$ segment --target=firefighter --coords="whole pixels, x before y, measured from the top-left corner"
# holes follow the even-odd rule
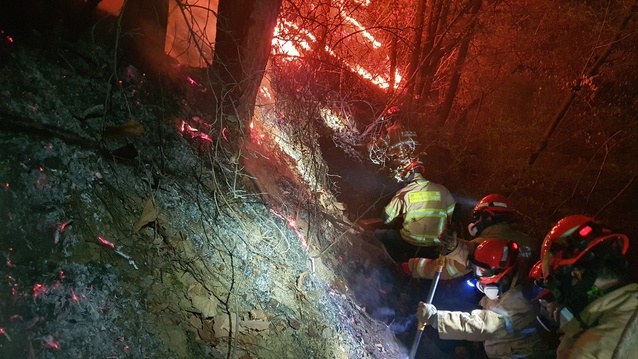
[[[485,352],[489,358],[552,358],[556,348],[548,347],[537,328],[536,316],[537,312],[523,294],[526,284],[527,273],[517,270],[519,248],[515,242],[489,238],[484,240],[476,249],[470,257],[471,269],[477,280],[476,287],[485,294],[478,304],[484,309],[477,309],[470,312],[438,310],[434,305],[420,302],[417,312],[418,320],[431,326],[436,329],[441,339],[454,340],[483,341]]]
[[[472,213],[473,221],[468,226],[468,232],[475,238],[470,241],[459,239],[453,231],[444,232],[440,240],[443,246],[443,252],[446,256],[446,261],[441,279],[451,279],[460,277],[470,272],[468,260],[475,248],[487,238],[497,239],[506,241],[511,240],[517,243],[519,247],[519,253],[521,270],[527,272],[538,258],[538,251],[534,245],[532,238],[520,231],[513,229],[510,224],[514,221],[516,213],[507,197],[500,194],[489,194],[481,199],[475,206]],[[434,273],[435,261],[424,258],[412,258],[402,265],[404,272],[416,278],[432,278]]]
[[[451,219],[456,203],[448,189],[442,185],[426,180],[423,176],[425,168],[421,161],[412,161],[403,167],[400,172],[404,187],[398,191],[385,208],[383,222],[387,225],[392,225],[402,216],[402,226],[401,230],[393,229],[376,230],[375,235],[381,242],[392,259],[398,263],[404,262],[413,257],[438,258],[440,251],[441,242],[438,237]]]
[[[420,143],[418,142],[416,133],[406,128],[402,123],[405,122],[403,117],[401,108],[398,106],[391,106],[384,114],[381,119],[382,126],[379,127],[379,132],[372,136],[372,140],[368,147],[370,158],[373,163],[382,165],[385,168],[389,169],[396,180],[401,181],[399,169],[415,160],[421,155],[420,151]]]
[[[624,234],[618,233],[590,217],[582,215],[571,215],[562,219],[548,232],[541,246],[541,262],[543,284],[550,292],[554,300],[545,301],[547,316],[538,318],[549,328],[555,326],[560,336],[556,354],[558,358],[638,358],[638,284],[628,281],[628,261],[626,256],[630,239]]]

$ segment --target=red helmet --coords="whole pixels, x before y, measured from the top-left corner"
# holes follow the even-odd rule
[[[397,105],[396,105],[389,107],[386,111],[386,115],[393,116],[393,115],[397,115],[401,113],[401,107]]]
[[[426,170],[425,169],[423,162],[418,160],[414,160],[404,165],[404,171],[409,172],[415,171],[414,172],[422,173]]]
[[[529,279],[532,281],[537,281],[542,279],[543,277],[542,267],[542,263],[543,262],[539,261],[534,264],[529,273]]]
[[[542,266],[542,262],[540,260],[534,264],[529,273],[529,280],[531,285],[526,287],[523,292],[528,300],[542,299],[549,300],[555,300],[551,296],[551,292],[545,286],[543,278]]]
[[[488,239],[477,246],[470,261],[474,274],[478,277],[480,282],[484,284],[496,283],[504,276],[514,270],[519,250],[518,245],[513,241],[507,241],[496,239]]]
[[[486,196],[479,201],[474,208],[474,214],[485,213],[491,216],[497,216],[510,215],[514,213],[509,199],[503,195],[499,194],[491,194]]]
[[[561,267],[574,265],[597,256],[610,255],[615,255],[619,258],[625,255],[628,249],[629,239],[625,234],[616,233],[593,218],[582,215],[571,215],[560,220],[547,234],[541,246],[541,264],[543,277],[547,279]],[[604,243],[609,246],[600,247]]]

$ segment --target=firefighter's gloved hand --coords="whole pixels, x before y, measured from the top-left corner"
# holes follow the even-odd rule
[[[417,313],[417,318],[420,323],[424,323],[431,326],[436,329],[438,329],[437,309],[434,305],[423,302],[419,302]]]
[[[446,255],[450,253],[457,248],[458,244],[458,240],[456,232],[449,230],[444,230],[439,236],[439,240],[441,241],[443,254]]]
[[[401,263],[402,272],[407,275],[411,275],[412,273],[411,267],[409,262],[405,262]]]

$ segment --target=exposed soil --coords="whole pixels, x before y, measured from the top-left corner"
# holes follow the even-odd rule
[[[248,141],[239,159],[236,144],[244,140],[229,130],[227,139],[218,136],[209,141],[195,131],[180,132],[182,119],[195,127],[207,116],[187,106],[191,94],[187,84],[175,98],[163,98],[155,82],[129,64],[119,64],[115,71],[108,50],[83,38],[70,42],[35,34],[29,43],[17,41],[2,48],[0,125],[0,216],[0,252],[6,260],[0,285],[0,351],[2,357],[45,358],[324,358],[398,358],[406,355],[414,327],[415,296],[428,290],[428,282],[415,282],[402,275],[378,246],[358,233],[343,213],[326,211],[318,204],[305,199],[303,186],[277,154]],[[438,357],[453,357],[454,346],[423,346]],[[207,128],[209,135],[220,134],[220,128]],[[165,103],[173,99],[183,107]],[[430,332],[423,342],[432,341]]]
[[[269,144],[254,140],[229,119],[225,128],[209,111],[201,87],[186,82],[186,74],[176,70],[170,76],[184,81],[171,86],[123,61],[114,64],[113,35],[82,27],[57,33],[58,20],[40,13],[51,32],[0,33],[0,247],[3,269],[0,284],[0,358],[375,358],[405,358],[414,339],[416,303],[426,295],[431,282],[407,277],[387,257],[381,246],[353,224],[359,218],[377,217],[398,186],[371,164],[356,160],[331,143],[332,138],[320,137],[322,152],[336,185],[316,191],[295,172],[291,158]],[[534,131],[497,120],[453,139],[434,135],[428,146],[428,179],[445,184],[457,197],[462,217],[479,197],[496,191],[512,195],[524,216],[523,228],[539,241],[557,218],[577,212],[598,213],[634,238],[636,234],[635,125],[630,123],[616,153],[604,146],[614,138],[597,133],[585,134],[581,122],[565,123],[535,166],[521,166],[535,141],[530,133],[542,133],[546,123],[540,120]],[[439,340],[432,328],[425,328],[418,358],[484,358],[480,343]],[[433,304],[446,309],[468,310],[476,307],[478,293],[465,285],[464,279],[440,282]],[[631,276],[638,279],[638,264],[631,263]],[[630,257],[638,256],[638,246],[630,247]],[[599,165],[593,159],[605,157]]]

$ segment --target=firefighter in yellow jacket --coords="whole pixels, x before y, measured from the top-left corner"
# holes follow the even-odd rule
[[[405,187],[399,190],[384,209],[384,223],[389,225],[402,216],[402,226],[400,230],[390,229],[380,230],[375,233],[376,237],[381,241],[392,258],[399,263],[406,261],[413,257],[438,258],[441,244],[439,236],[444,230],[447,224],[451,219],[456,203],[448,189],[442,185],[426,180],[422,174],[425,169],[421,161],[413,161],[402,167],[402,177]]]
[[[516,242],[519,248],[519,270],[527,273],[538,259],[538,249],[539,245],[535,245],[533,239],[523,232],[513,229],[511,225],[515,218],[515,212],[509,199],[501,194],[489,194],[481,199],[475,206],[472,213],[473,221],[468,226],[468,232],[475,238],[469,241],[457,238],[455,233],[448,231],[443,233],[441,239],[446,260],[441,280],[458,278],[470,272],[468,260],[477,246],[488,238],[506,241],[510,240]],[[411,258],[402,266],[405,273],[417,278],[432,278],[434,273],[435,260],[423,258]]]
[[[556,353],[558,358],[594,358],[598,359],[615,358],[638,358],[638,284],[629,282],[627,254],[629,240],[627,236],[616,232],[590,217],[582,215],[571,215],[560,220],[545,237],[541,247],[541,263],[544,286],[552,293],[554,300],[550,310],[545,311],[549,316],[538,318],[550,328],[552,321],[558,329],[560,343]]]
[[[420,322],[428,324],[437,330],[441,339],[477,341],[484,341],[484,349],[489,358],[552,358],[556,350],[548,346],[541,336],[537,326],[536,316],[538,313],[524,294],[524,288],[527,284],[523,282],[527,276],[517,270],[518,245],[514,242],[495,239],[486,239],[476,249],[470,259],[472,271],[477,278],[476,287],[486,295],[479,302],[483,309],[469,312],[438,310],[434,305],[420,302],[417,315]]]

